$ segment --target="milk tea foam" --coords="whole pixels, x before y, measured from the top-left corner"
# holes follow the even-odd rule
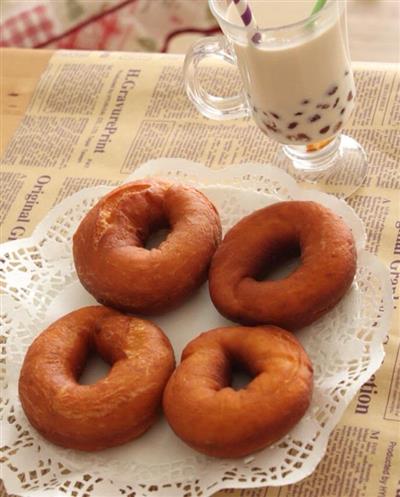
[[[256,45],[244,40],[242,44],[235,40],[234,45],[239,68],[254,118],[260,128],[272,138],[282,143],[294,145],[304,145],[321,141],[333,136],[339,132],[351,113],[354,104],[355,88],[346,43],[346,36],[343,6],[327,3],[324,9],[329,9],[329,13],[319,25],[310,21],[301,23],[310,16],[315,0],[249,0],[254,17],[259,28],[275,28],[301,22],[298,27],[285,30],[286,39],[282,39],[282,29],[276,32],[275,41],[271,39]],[[241,20],[233,2],[228,7],[225,18],[238,26],[242,26]]]

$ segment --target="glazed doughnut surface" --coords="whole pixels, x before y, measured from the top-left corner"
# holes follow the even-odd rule
[[[234,321],[245,324],[269,323],[293,330],[310,324],[335,306],[344,295],[352,283],[356,269],[356,250],[352,233],[345,223],[329,209],[315,202],[307,201],[288,201],[277,203],[254,212],[237,223],[227,234],[213,257],[209,277],[209,289],[214,304],[221,314]],[[285,278],[278,280],[260,280],[258,275],[267,269],[273,269],[281,259],[294,254],[299,250],[301,255],[301,265]]]
[[[31,424],[48,440],[60,446],[88,451],[98,450],[124,443],[139,436],[153,424],[158,415],[164,387],[174,368],[174,357],[172,348],[167,338],[157,326],[146,320],[125,316],[101,305],[83,308],[66,315],[51,325],[36,338],[28,350],[22,368],[19,381],[19,395],[24,410]],[[79,385],[78,379],[83,369],[87,355],[92,347],[112,366],[107,376],[90,385]]]
[[[127,312],[150,314],[161,313],[176,307],[206,280],[209,264],[221,238],[221,226],[219,216],[215,208],[203,194],[191,187],[154,179],[145,179],[126,184],[114,190],[100,200],[83,219],[73,238],[73,251],[76,270],[81,283],[99,302]],[[169,227],[171,231],[159,247],[149,250],[144,247],[150,234],[160,229]]]
[[[301,419],[309,405],[312,391],[312,367],[307,355],[298,341],[291,333],[273,326],[251,327],[234,327],[218,328],[202,334],[187,345],[182,354],[182,361],[171,377],[164,392],[163,402],[164,412],[172,428],[179,437],[193,448],[210,456],[225,457],[240,457],[261,449],[280,439]],[[232,366],[235,362],[250,373],[253,378],[246,388],[235,391],[230,386]]]

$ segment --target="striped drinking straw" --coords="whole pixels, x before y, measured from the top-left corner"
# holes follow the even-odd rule
[[[252,43],[256,44],[260,43],[261,39],[261,35],[258,29],[254,18],[247,0],[233,0],[238,13],[240,16],[245,27],[247,28],[248,36]]]
[[[248,37],[253,44],[259,44],[261,41],[261,34],[258,30],[257,25],[253,16],[251,9],[249,5],[248,0],[232,0],[235,5],[237,11],[240,16],[248,34]],[[310,16],[320,11],[325,5],[327,0],[316,0],[311,13]]]

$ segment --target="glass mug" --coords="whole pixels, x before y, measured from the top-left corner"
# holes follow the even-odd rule
[[[205,38],[195,43],[185,58],[184,71],[185,86],[189,98],[203,115],[212,119],[229,119],[251,116],[261,131],[284,146],[273,162],[302,181],[309,181],[323,185],[340,186],[333,192],[340,196],[348,196],[360,186],[366,174],[366,158],[362,147],[353,139],[340,133],[352,112],[356,93],[348,47],[346,21],[346,2],[342,0],[329,0],[319,12],[301,21],[284,26],[257,30],[257,43],[251,40],[251,33],[242,25],[234,23],[226,17],[232,0],[209,0],[209,5],[225,36]],[[199,83],[198,68],[201,61],[208,57],[217,57],[238,67],[243,87],[237,95],[228,97],[217,97],[206,92]]]

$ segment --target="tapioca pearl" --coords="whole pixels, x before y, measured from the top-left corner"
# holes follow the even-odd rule
[[[328,95],[330,96],[335,94],[337,92],[338,88],[338,86],[337,85],[333,85],[328,89],[327,94]]]
[[[273,117],[278,120],[280,119],[280,116],[275,113],[270,111],[269,114]]]
[[[338,97],[337,97],[334,104],[333,103],[333,108],[336,108],[339,102],[340,98]]]
[[[330,127],[329,125],[327,126],[326,126],[323,128],[319,130],[320,134],[325,134],[329,131]]]
[[[321,117],[319,114],[315,114],[309,118],[310,123],[311,122],[314,122],[322,118]]]
[[[293,115],[298,116],[304,115],[303,114],[303,112],[297,112]]]
[[[264,125],[268,127],[269,126],[275,128],[276,128],[276,123],[270,121],[266,121],[264,120],[262,121]]]
[[[310,103],[310,100],[308,99],[303,99],[301,103],[302,105],[306,105]]]
[[[329,104],[325,103],[320,103],[319,105],[318,103],[316,107],[322,109],[327,109],[331,106]]]
[[[297,141],[296,135],[286,135],[286,139],[290,140],[291,141]]]
[[[278,131],[276,125],[274,124],[271,125],[271,124],[265,122],[263,123],[266,128],[272,132],[276,133]]]
[[[333,133],[336,133],[341,127],[343,123],[341,122],[343,121],[339,121],[334,127],[333,129]]]
[[[353,94],[351,90],[350,90],[347,97],[347,100],[350,101],[353,99]]]
[[[340,112],[341,115],[343,115],[346,109],[347,108],[343,107]]]
[[[262,112],[264,116],[268,117],[268,113],[266,111],[262,111]]]
[[[291,122],[290,124],[289,122],[288,129],[293,129],[297,127],[298,126],[298,122]]]
[[[310,141],[311,140],[309,136],[307,134],[303,133],[298,133],[296,136],[297,140],[308,141]]]

